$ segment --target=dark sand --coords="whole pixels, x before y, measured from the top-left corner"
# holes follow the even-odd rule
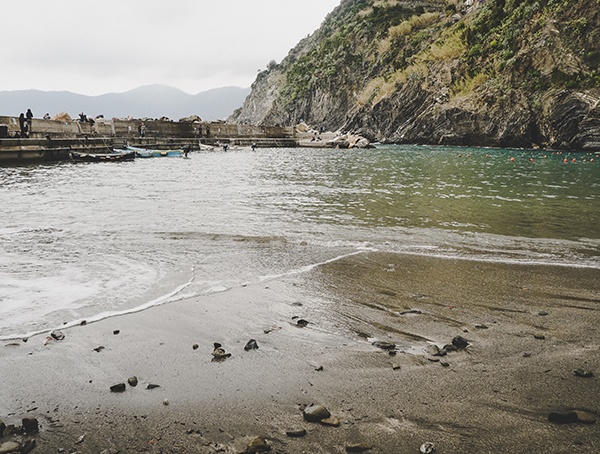
[[[38,417],[40,433],[16,439],[36,438],[34,453],[78,452],[83,453],[235,453],[244,451],[250,437],[263,436],[277,453],[340,453],[351,443],[368,443],[372,453],[418,453],[422,443],[433,442],[438,453],[600,453],[600,424],[556,424],[548,421],[549,412],[576,409],[600,415],[600,332],[600,270],[545,266],[508,265],[394,254],[364,253],[319,267],[308,273],[274,280],[64,330],[65,340],[43,343],[46,336],[34,336],[26,342],[4,342],[0,350],[0,420],[20,426],[22,417]],[[338,428],[303,421],[301,405],[321,403],[342,421]],[[460,334],[470,342],[469,348],[437,358],[426,355],[422,348],[432,343],[441,347]],[[212,342],[220,342],[233,356],[221,362],[211,362]],[[135,375],[141,383],[121,393],[111,393],[109,387]],[[394,357],[370,344],[375,340],[394,342],[398,351]],[[308,434],[300,439],[287,437],[285,431],[304,427]],[[242,347],[253,337],[261,348],[246,352]],[[595,372],[591,379],[575,376],[575,368]],[[311,322],[304,328],[296,327],[295,315]],[[155,389],[145,389],[148,383],[161,385]]]

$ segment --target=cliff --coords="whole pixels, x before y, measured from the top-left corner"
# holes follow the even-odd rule
[[[293,125],[303,120],[317,128],[351,131],[380,142],[558,148],[580,150],[600,150],[600,4],[599,0],[455,0],[407,1],[385,0],[343,0],[314,34],[300,42],[279,65],[274,62],[258,76],[244,105],[231,116],[229,121],[256,124]]]

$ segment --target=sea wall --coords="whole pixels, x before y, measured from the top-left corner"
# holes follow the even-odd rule
[[[143,124],[145,131],[145,137],[165,138],[208,139],[259,139],[263,138],[290,139],[294,137],[294,129],[290,127],[266,126],[256,126],[239,124],[230,124],[219,122],[178,122],[154,120],[150,121],[111,119],[112,120],[98,119],[93,122],[83,122],[76,120],[46,120],[33,118],[29,138],[61,138],[104,137],[130,139],[139,137],[138,127]],[[0,116],[0,125],[5,125],[5,128],[0,128],[0,138],[18,138],[20,134],[19,117]]]

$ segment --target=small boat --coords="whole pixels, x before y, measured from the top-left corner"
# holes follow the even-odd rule
[[[70,156],[71,160],[78,162],[92,162],[115,161],[124,161],[131,160],[135,159],[135,152],[126,150],[115,150],[110,153],[85,153],[73,151],[70,152]]]
[[[137,157],[143,158],[160,157],[180,157],[186,155],[185,150],[186,149],[168,150],[148,149],[136,147],[128,146],[127,149],[133,151]]]

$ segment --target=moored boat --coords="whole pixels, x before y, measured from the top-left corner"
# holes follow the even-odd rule
[[[95,162],[118,161],[124,161],[131,160],[135,159],[135,152],[126,150],[115,150],[110,153],[85,153],[74,151],[70,151],[70,156],[71,160],[78,162]]]
[[[180,157],[185,155],[185,149],[169,150],[149,149],[131,146],[127,146],[127,150],[135,152],[136,157],[146,158],[157,157]]]

